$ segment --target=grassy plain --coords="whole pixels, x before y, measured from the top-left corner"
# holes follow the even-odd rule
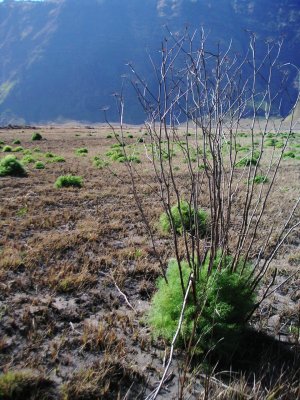
[[[36,129],[0,129],[0,139],[3,143],[0,152],[1,158],[5,156],[4,146],[12,146],[11,153],[22,160],[27,172],[25,177],[0,176],[0,369],[0,399],[141,399],[154,388],[164,369],[165,343],[154,340],[144,320],[160,269],[135,202],[125,164],[119,159],[117,142],[109,128],[101,126],[90,127],[63,125],[40,127]],[[300,274],[296,274],[263,303],[251,322],[256,331],[244,356],[250,358],[230,374],[217,368],[209,380],[205,376],[208,367],[201,366],[191,374],[185,398],[196,399],[205,398],[205,389],[211,398],[270,399],[296,399],[299,394],[299,372],[295,367],[300,350]],[[162,210],[156,195],[157,187],[151,165],[145,155],[145,145],[148,139],[143,128],[127,126],[124,139],[134,165],[139,171],[138,189],[147,216],[154,229],[158,250],[166,262],[172,255],[171,238],[159,229],[158,222]],[[287,150],[292,153],[284,157],[277,181],[277,188],[268,204],[266,220],[278,220],[278,226],[286,218],[300,190],[300,134],[296,133]],[[294,232],[273,263],[270,273],[278,267],[277,286],[300,267],[299,232]],[[179,351],[175,356],[171,373],[167,384],[159,398],[171,399],[177,396],[182,358]],[[83,187],[55,188],[54,183],[60,175],[74,175],[83,177]],[[178,158],[175,171],[184,188],[186,173],[184,159]],[[33,132],[40,132],[42,140],[32,141]],[[241,147],[247,146],[247,137],[240,135]],[[14,152],[14,141],[24,149]],[[239,224],[239,210],[237,205],[235,222]],[[261,230],[258,235],[262,237],[267,233],[267,224],[266,231]],[[37,162],[42,163],[46,168],[35,167]],[[252,383],[255,372],[256,384]]]

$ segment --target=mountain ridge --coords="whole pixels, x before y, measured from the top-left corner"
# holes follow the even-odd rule
[[[262,6],[259,1],[214,0],[208,1],[174,0],[127,0],[84,0],[49,0],[42,2],[24,1],[26,2],[6,1],[0,4],[0,124],[15,123],[36,123],[48,121],[77,120],[96,122],[104,121],[99,108],[105,105],[114,108],[113,92],[118,91],[122,84],[122,75],[128,72],[125,63],[132,61],[142,76],[151,77],[151,68],[147,53],[157,58],[161,40],[166,35],[165,24],[173,31],[181,30],[188,24],[191,30],[202,25],[209,33],[209,40],[213,47],[218,40],[225,44],[234,37],[235,45],[242,52],[247,46],[248,40],[247,35],[243,33],[245,29],[256,31],[259,38],[279,37],[284,34],[288,45],[283,48],[282,61],[299,64],[300,27],[300,12],[296,1],[278,0],[274,2],[266,0]],[[127,103],[127,117],[129,123],[142,122],[142,114],[133,93],[129,92]]]

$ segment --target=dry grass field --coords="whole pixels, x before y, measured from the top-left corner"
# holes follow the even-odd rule
[[[0,399],[62,399],[66,400],[93,399],[143,399],[152,391],[162,375],[168,347],[160,340],[154,340],[145,317],[160,271],[147,232],[135,203],[125,163],[114,161],[106,155],[117,142],[109,128],[102,126],[91,127],[67,125],[34,128],[0,129],[1,158],[10,153],[23,160],[27,175],[23,177],[7,176],[0,177],[0,372]],[[244,362],[228,372],[229,366],[220,365],[209,375],[206,364],[200,364],[189,373],[190,384],[185,387],[185,399],[215,398],[222,399],[300,399],[299,378],[300,332],[300,272],[300,239],[299,230],[292,234],[275,259],[266,279],[266,285],[273,270],[278,267],[278,273],[274,287],[294,275],[264,302],[250,322],[255,331],[244,354]],[[158,222],[162,209],[156,195],[156,184],[151,165],[145,155],[146,136],[143,127],[127,127],[124,139],[134,158],[134,166],[139,173],[138,188],[145,212],[154,230],[158,251],[166,262],[172,255],[171,238],[159,230]],[[300,134],[296,132],[287,149],[291,154],[283,159],[276,184],[276,189],[270,199],[266,212],[266,231],[260,230],[257,241],[267,233],[268,221],[284,221],[300,192]],[[179,351],[174,357],[168,380],[158,398],[176,399],[180,383],[182,356]],[[69,174],[83,177],[83,186],[57,188],[53,185],[59,176]],[[179,158],[176,173],[184,191],[185,173],[185,161]],[[3,152],[5,146],[22,147],[19,151]],[[31,141],[33,132],[40,132],[42,140]],[[239,209],[237,204],[235,222],[239,224]],[[37,161],[42,162],[45,168],[37,169]],[[241,136],[241,147],[248,139]]]

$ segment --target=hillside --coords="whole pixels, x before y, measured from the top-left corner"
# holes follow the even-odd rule
[[[172,31],[178,31],[188,24],[191,29],[203,25],[209,35],[208,39],[213,48],[218,40],[225,45],[233,37],[236,49],[243,51],[246,47],[248,39],[245,28],[256,32],[259,38],[274,38],[285,35],[285,44],[281,58],[283,62],[289,61],[299,65],[300,23],[300,11],[296,0],[265,0],[262,5],[260,1],[214,0],[208,1],[172,0],[100,0],[60,0],[40,2],[22,1],[24,2],[6,1],[0,4],[0,125],[11,123],[38,123],[50,121],[76,120],[96,122],[103,118],[100,109],[103,105],[113,106],[114,100],[110,95],[121,87],[122,75],[128,72],[125,62],[132,61],[143,77],[147,76],[151,80],[148,52],[155,58],[159,55],[158,51],[161,40],[166,32],[164,25],[168,25]],[[128,92],[126,121],[134,123],[142,122],[142,114],[133,94]],[[296,90],[292,89],[291,96],[295,98]],[[112,119],[116,119],[116,115],[112,114]]]

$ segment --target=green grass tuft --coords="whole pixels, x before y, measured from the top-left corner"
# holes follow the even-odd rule
[[[52,163],[61,163],[65,162],[65,158],[61,156],[53,156],[55,157],[51,158],[49,162]]]
[[[26,155],[21,159],[21,163],[26,165],[27,164],[34,163],[36,162],[36,158],[30,154],[27,155]]]
[[[16,152],[22,152],[24,150],[22,146],[18,146],[16,147],[11,151]]]
[[[236,165],[238,167],[243,167],[253,165],[257,165],[259,160],[260,154],[258,151],[254,151],[252,157],[250,156],[242,158]]]
[[[235,347],[245,324],[246,317],[255,305],[255,297],[247,280],[251,269],[247,265],[242,274],[240,266],[236,273],[230,270],[232,258],[227,256],[222,263],[221,271],[217,268],[220,261],[219,255],[214,262],[212,273],[208,274],[208,260],[199,270],[199,277],[196,283],[196,304],[191,293],[188,299],[178,344],[182,346],[189,341],[194,328],[195,313],[200,310],[195,331],[195,341],[198,341],[199,351],[205,351],[214,348],[221,353],[231,352]],[[161,336],[170,342],[176,332],[183,302],[183,298],[178,265],[175,260],[171,260],[167,270],[168,285],[162,277],[158,281],[158,290],[152,299],[150,311],[148,315],[148,320],[155,337]],[[181,262],[183,282],[187,286],[191,270],[187,262]]]
[[[32,141],[37,141],[42,140],[42,135],[40,133],[37,132],[33,133],[33,134],[31,138]]]
[[[109,163],[101,158],[100,156],[97,156],[93,157],[93,164],[96,168],[101,169],[102,169],[109,165]]]
[[[41,161],[37,161],[35,164],[35,169],[45,169],[45,166],[43,162]]]
[[[17,145],[21,144],[21,141],[19,139],[15,139],[12,143],[13,145]]]
[[[79,156],[84,156],[88,154],[88,149],[86,148],[79,148],[75,150],[75,154]]]
[[[197,218],[195,215],[195,210],[191,207],[187,201],[181,201],[179,205],[172,206],[171,211],[171,216],[176,233],[182,234],[184,226],[186,231],[193,232],[195,229],[195,219],[198,224],[198,228],[201,236],[205,235],[207,227],[207,213],[202,210],[197,210]],[[166,212],[160,215],[160,226],[164,232],[170,232],[171,228],[171,222],[169,217]]]
[[[21,163],[17,160],[15,156],[9,155],[0,160],[0,176],[8,176],[6,175],[15,176],[25,176],[26,172],[24,168]]]
[[[5,145],[2,150],[4,152],[12,152],[12,147],[8,145]]]
[[[252,179],[251,182],[256,183],[254,184],[259,184],[266,183],[270,180],[265,176],[261,175],[256,175],[258,176],[254,176],[256,177]]]
[[[56,156],[54,154],[50,152],[46,152],[45,155],[46,158],[52,158]]]
[[[294,152],[292,151],[288,151],[283,153],[283,158],[295,158],[296,156]]]
[[[81,188],[83,184],[83,178],[80,176],[67,175],[63,175],[63,176],[58,177],[54,185],[56,188],[71,187],[76,187]]]

